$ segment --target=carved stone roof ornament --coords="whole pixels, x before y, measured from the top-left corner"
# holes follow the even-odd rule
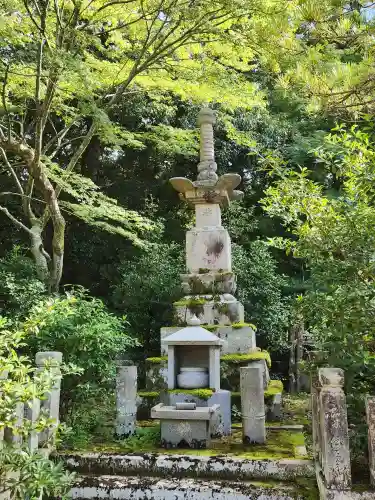
[[[170,181],[175,190],[180,193],[180,198],[192,204],[213,203],[217,203],[223,206],[228,206],[231,200],[239,199],[243,196],[242,192],[235,189],[241,183],[241,176],[237,174],[224,174],[219,178],[217,174],[217,165],[215,161],[213,125],[215,124],[216,118],[213,110],[207,107],[203,107],[198,116],[198,124],[200,128],[200,161],[198,165],[198,173],[197,180],[193,181],[189,179],[181,177],[177,177],[170,179]]]

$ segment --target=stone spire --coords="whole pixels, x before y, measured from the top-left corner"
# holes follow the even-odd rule
[[[196,204],[213,203],[222,206],[228,206],[231,200],[235,200],[241,198],[243,193],[234,189],[241,183],[241,176],[237,174],[225,174],[220,177],[216,174],[217,169],[217,165],[215,161],[214,146],[214,137],[213,126],[216,121],[214,112],[211,108],[203,107],[198,116],[198,124],[200,128],[200,161],[198,164],[198,175],[196,180],[192,181],[186,178],[178,177],[170,179],[171,184],[180,194],[181,199],[194,205]]]
[[[177,307],[177,315],[184,321],[189,321],[195,314],[203,324],[230,324],[234,322],[244,322],[243,307],[233,296],[236,286],[235,276],[232,272],[231,251],[231,242],[227,230],[222,226],[221,217],[221,208],[228,206],[231,200],[237,199],[243,194],[235,189],[241,181],[241,177],[237,174],[224,174],[218,178],[214,149],[214,135],[213,126],[216,122],[214,111],[204,106],[200,112],[198,118],[198,125],[200,129],[200,160],[198,164],[198,175],[195,181],[179,177],[170,179],[171,184],[180,194],[182,199],[195,207],[195,227],[186,233],[186,269],[188,274],[181,275],[183,290],[188,295],[185,299],[189,304],[192,297],[199,297],[197,310],[183,305]]]
[[[214,148],[214,139],[213,126],[216,122],[216,118],[213,111],[209,108],[202,108],[198,116],[198,124],[200,127],[200,161],[198,165],[198,174],[197,181],[210,181],[216,184],[218,177],[216,173],[217,169],[217,165],[215,161]]]

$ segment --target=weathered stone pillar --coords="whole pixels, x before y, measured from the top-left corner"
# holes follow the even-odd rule
[[[116,385],[116,426],[115,433],[117,437],[124,438],[134,434],[135,430],[137,406],[136,407],[137,393],[137,366],[127,366],[119,365],[117,366]]]
[[[319,380],[317,374],[311,376],[311,401],[312,423],[312,435],[313,457],[315,461],[321,465],[321,452],[320,443],[321,439],[320,434],[320,412],[319,397],[321,386],[320,388]]]
[[[343,390],[344,380],[344,374],[343,370],[335,368],[320,368],[318,374],[321,387],[319,396],[320,416],[321,460],[322,470],[326,487],[338,490],[344,490],[350,488],[351,482],[350,454],[349,443],[346,398]]]
[[[373,396],[367,398],[366,405],[366,410],[368,430],[368,439],[369,461],[370,477],[371,485],[375,487],[375,397]]]
[[[37,352],[35,360],[37,366],[37,370],[43,370],[45,366],[49,369],[54,382],[52,387],[46,395],[46,398],[40,402],[40,411],[50,419],[54,421],[53,426],[49,429],[40,433],[39,436],[39,445],[43,446],[43,445],[48,444],[48,448],[54,447],[52,442],[51,442],[54,436],[56,428],[59,423],[60,387],[61,389],[61,372],[60,367],[63,357],[61,352],[50,352]]]
[[[1,428],[0,431],[0,449],[1,449],[3,445],[4,435],[4,428]],[[8,372],[4,370],[2,371],[0,371],[0,380],[4,380],[7,379],[8,375]],[[0,399],[2,394],[0,390]]]
[[[26,404],[25,409],[25,416],[29,421],[32,427],[28,437],[28,447],[30,452],[38,449],[39,441],[39,436],[37,431],[33,428],[38,420],[40,415],[40,407],[41,403],[38,398],[34,398],[34,399]]]
[[[255,365],[240,368],[240,380],[241,402],[242,413],[243,433],[243,439],[244,443],[265,443],[266,439],[265,422],[265,408],[264,397],[263,376],[262,367]]]

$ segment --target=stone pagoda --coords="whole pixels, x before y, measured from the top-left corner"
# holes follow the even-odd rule
[[[231,244],[228,232],[221,224],[221,209],[229,206],[230,202],[241,198],[243,193],[236,190],[242,179],[238,174],[225,174],[218,178],[215,160],[213,126],[215,122],[214,112],[208,108],[200,110],[198,122],[200,129],[200,157],[197,179],[193,181],[179,177],[171,179],[171,184],[179,193],[181,199],[195,208],[195,227],[186,233],[186,273],[181,275],[183,298],[174,303],[174,325],[161,328],[161,357],[147,358],[145,369],[145,389],[138,392],[138,419],[146,419],[150,417],[161,420],[163,440],[173,445],[183,440],[179,434],[169,432],[171,428],[188,428],[192,431],[184,441],[192,444],[194,433],[199,431],[201,445],[207,445],[211,436],[229,435],[231,431],[231,411],[242,409],[245,437],[251,442],[264,442],[264,418],[277,419],[280,411],[282,386],[281,381],[271,381],[269,374],[270,358],[268,353],[257,350],[254,327],[244,322],[244,306],[235,298],[236,278],[232,271]]]
[[[199,112],[198,122],[200,129],[200,159],[197,178],[194,182],[186,178],[176,177],[170,180],[171,184],[179,193],[181,199],[195,208],[195,227],[186,233],[186,274],[181,275],[183,292],[186,294],[184,298],[174,304],[175,309],[176,327],[161,329],[161,340],[185,325],[191,317],[198,316],[201,325],[216,326],[215,333],[223,342],[222,354],[247,353],[256,348],[254,331],[249,327],[244,325],[244,307],[234,296],[236,289],[236,278],[232,271],[231,244],[228,232],[221,224],[221,209],[229,206],[230,202],[241,198],[243,193],[235,188],[242,182],[239,174],[225,174],[218,178],[215,159],[213,126],[215,122],[214,111],[205,107]]]

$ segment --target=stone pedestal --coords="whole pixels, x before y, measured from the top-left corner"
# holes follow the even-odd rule
[[[117,367],[116,384],[116,424],[115,433],[117,437],[124,438],[134,434],[135,430],[137,409],[136,405],[137,399],[137,366],[120,366]]]
[[[240,368],[241,407],[242,411],[243,437],[244,444],[251,443],[257,443],[262,444],[266,442],[265,419],[265,413],[263,372],[261,366],[255,364],[250,366]]]
[[[218,404],[211,407],[199,407],[192,409],[178,410],[175,405],[165,406],[161,403],[151,409],[151,418],[159,419],[161,427],[161,445],[166,448],[184,447],[199,448],[204,448],[209,447],[212,433],[211,424],[217,420]]]
[[[224,390],[219,390],[214,392],[211,397],[205,399],[186,393],[181,388],[181,392],[168,393],[168,400],[167,404],[173,406],[177,403],[188,402],[196,403],[197,407],[211,407],[215,405],[221,405],[217,416],[211,427],[212,436],[215,437],[230,435],[231,431],[231,395],[230,391]]]

